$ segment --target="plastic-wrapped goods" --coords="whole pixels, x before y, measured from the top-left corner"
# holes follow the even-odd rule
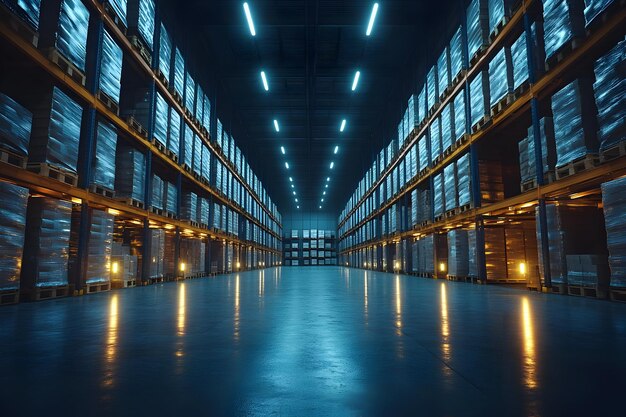
[[[23,156],[27,156],[31,133],[33,120],[33,115],[25,108],[11,98],[5,95],[0,93],[0,147]]]
[[[95,156],[92,169],[93,175],[92,183],[109,189],[114,191],[115,185],[115,169],[117,138],[116,128],[109,123],[104,121],[98,121],[96,134],[95,149]]]
[[[198,197],[196,193],[191,192],[187,191],[183,191],[182,199],[181,216],[183,219],[192,221],[197,222],[198,204]]]
[[[430,138],[430,151],[431,161],[435,161],[442,153],[441,142],[441,117],[437,117],[432,123],[429,128]]]
[[[598,145],[595,136],[595,113],[591,81],[587,79],[577,79],[556,93],[552,98],[552,105],[557,157],[557,167],[563,166],[588,154],[598,152]]]
[[[153,0],[128,0],[128,15],[129,27],[137,31],[148,48],[148,49],[152,51],[154,38],[155,26],[155,5]]]
[[[185,105],[188,111],[195,115],[196,108],[195,110],[195,104],[196,84],[193,78],[189,72],[186,73],[185,92]]]
[[[478,277],[477,257],[476,234],[476,229],[470,229],[467,231],[468,245],[468,277]]]
[[[439,96],[442,96],[451,83],[450,56],[448,47],[445,47],[442,53],[439,57],[437,61],[438,79],[438,90]]]
[[[193,162],[192,169],[196,174],[201,175],[202,173],[202,150],[203,144],[202,139],[198,136],[194,134],[193,145]]]
[[[454,123],[453,121],[454,129],[454,139],[455,141],[459,140],[467,133],[466,128],[466,114],[465,99],[464,90],[460,90],[458,94],[454,98],[453,106]]]
[[[428,274],[434,274],[435,270],[434,263],[434,235],[429,235],[418,240],[418,247],[419,271],[417,272]]]
[[[542,157],[542,168],[544,175],[549,172],[553,172],[555,167],[556,159],[554,128],[553,120],[551,117],[541,118],[539,122],[540,128],[540,137]],[[535,153],[535,147],[534,130],[532,126],[528,130],[528,139],[527,148],[528,154],[527,158],[529,179],[537,176]],[[521,149],[520,151],[520,163],[522,158]]]
[[[215,183],[214,185],[217,190],[222,190],[222,181],[223,183],[222,176],[222,164],[219,160],[215,160],[216,164],[216,168]]]
[[[46,109],[34,112],[33,131],[38,132],[48,136],[34,136],[30,142],[29,155],[29,162],[44,162],[75,173],[77,168],[78,150],[83,109],[75,102],[58,88],[54,87],[51,97],[46,98]]]
[[[426,100],[427,102],[426,96],[427,92],[426,91],[426,85],[424,84],[418,95],[417,100],[417,113],[416,111],[417,119],[417,124],[421,123],[426,119],[427,113],[426,107],[427,105]]]
[[[548,59],[559,51],[564,44],[575,38],[578,38],[584,35],[584,23],[582,5],[582,1],[578,0],[542,0],[544,13],[544,39],[546,58]]]
[[[509,93],[512,92],[512,77],[510,61],[510,50],[506,47],[503,48],[494,56],[489,64],[489,76],[490,98],[490,108],[494,106]]]
[[[211,132],[211,104],[208,98],[209,97],[204,96],[203,115],[203,116],[202,124],[208,132]]]
[[[0,202],[0,290],[15,290],[19,289],[26,221],[26,216],[27,204],[29,193],[28,189],[4,182],[0,182],[0,191],[3,197]]]
[[[504,184],[503,180],[504,176],[501,161],[479,161],[479,173],[480,181],[481,201],[485,204],[494,203],[504,199]]]
[[[415,227],[416,225],[420,223],[419,214],[419,190],[415,189],[411,191],[411,226]]]
[[[123,54],[122,50],[105,29],[102,39],[102,55],[101,59],[99,87],[101,91],[105,93],[108,97],[117,103],[120,102],[122,68]]]
[[[469,262],[468,231],[461,229],[451,230],[447,233],[448,252],[448,276],[465,277],[469,275]]]
[[[519,155],[520,173],[521,182],[522,184],[533,179],[534,177],[531,172],[530,159],[532,156],[529,151],[529,139],[524,137],[518,144]]]
[[[208,146],[206,146],[203,142],[202,147],[202,164],[201,173],[202,177],[208,181],[210,181],[211,157],[211,152]]]
[[[223,134],[223,126],[220,120],[221,119],[217,119],[217,124],[216,129],[217,127],[216,134],[217,132],[215,140],[220,148],[223,148],[222,140]]]
[[[488,117],[490,112],[489,76],[487,71],[480,71],[470,83],[470,98],[471,120],[471,127],[475,126],[483,117]]]
[[[434,200],[434,216],[437,217],[443,215],[445,210],[445,189],[444,176],[442,172],[434,176],[433,186]]]
[[[222,230],[221,223],[221,205],[217,203],[213,203],[212,222],[212,227],[219,230]]]
[[[56,48],[80,70],[85,72],[86,56],[86,50],[89,19],[89,12],[81,0],[63,0],[61,7],[56,37]]]
[[[489,12],[489,34],[493,33],[497,27],[501,22],[504,23],[504,19],[509,17],[512,11],[513,0],[489,0],[488,4]]]
[[[528,57],[526,41],[526,34],[522,33],[516,41],[512,45],[510,49],[511,53],[512,74],[513,84],[513,90],[516,90],[529,80],[529,72]]]
[[[594,85],[594,91],[598,113],[598,139],[600,143],[600,150],[604,151],[626,140],[626,40],[622,40],[605,55],[596,61],[594,68],[596,79]]]
[[[169,108],[169,119],[167,149],[178,155],[180,154],[180,147],[181,125],[181,115],[173,108]]]
[[[487,276],[487,281],[499,281],[507,279],[506,237],[504,227],[487,227],[484,229],[485,239],[485,253]]]
[[[210,203],[208,199],[206,198],[199,198],[198,205],[198,216],[199,223],[205,225],[209,225],[209,211]]]
[[[160,33],[159,54],[159,58],[158,69],[163,75],[168,82],[170,81],[171,70],[172,52],[172,42],[170,37],[164,25],[161,22]]]
[[[406,127],[408,130],[407,134],[411,133],[418,123],[418,114],[419,112],[417,107],[418,105],[418,97],[412,94],[408,101],[407,110],[407,114],[408,116],[407,121],[407,125]]]
[[[117,197],[128,197],[143,202],[145,195],[145,184],[146,166],[145,155],[140,151],[134,148],[120,142],[118,145],[118,151],[116,157],[116,165],[115,188]]]
[[[126,12],[127,8],[127,1],[125,0],[107,0],[106,3],[108,3],[110,6],[115,12],[115,13],[126,26],[127,24],[127,16]]]
[[[397,143],[395,140],[391,140],[389,144],[386,149],[386,160],[388,165],[392,164],[391,163],[394,159],[396,155],[397,149]]]
[[[602,195],[609,256],[609,262],[611,277],[610,285],[613,287],[626,288],[626,215],[626,178],[623,178],[602,184]]]
[[[467,9],[466,18],[467,41],[468,45],[468,53],[470,60],[477,54],[482,47],[488,44],[489,28],[489,17],[487,0],[472,0]]]
[[[614,0],[584,0],[585,5],[584,14],[585,18],[585,22],[587,26],[599,15],[604,12],[604,11],[610,4],[614,2]]]
[[[89,234],[88,247],[88,258],[86,276],[86,282],[89,284],[110,282],[111,278],[110,273],[111,258],[113,238],[114,222],[114,217],[106,212],[99,210],[92,210],[91,215],[91,226]]]
[[[173,214],[177,214],[178,210],[177,211],[178,203],[178,191],[175,185],[166,181],[164,183],[164,188],[165,208],[168,212]]]
[[[441,135],[442,151],[448,150],[452,145],[452,103],[449,102],[442,110],[440,119],[441,121]]]
[[[152,200],[151,202],[153,207],[163,210],[164,208],[164,195],[165,187],[164,182],[162,178],[155,174],[154,173],[152,180]]]
[[[44,197],[31,197],[28,202],[27,214],[26,233],[21,279],[23,287],[34,287],[64,286],[68,284],[68,267],[72,213],[72,206],[70,202]]]
[[[462,29],[463,28],[459,27],[453,36],[451,40],[449,48],[450,60],[450,79],[452,80],[460,74],[463,68],[462,35]]]
[[[166,234],[164,229],[150,229],[151,255],[149,278],[161,278],[165,276],[165,266],[164,262],[165,258],[165,240]]]
[[[14,13],[33,27],[33,29],[38,30],[39,25],[39,21],[41,0],[2,0],[1,2],[5,5]]]
[[[428,147],[428,141],[427,136],[423,136],[418,140],[419,156],[419,170],[420,172],[429,167],[429,159],[430,153]]]
[[[185,88],[185,64],[183,56],[179,48],[176,48],[174,54],[174,67],[173,82],[175,91],[181,98],[184,97]]]
[[[458,207],[457,197],[456,176],[456,166],[453,162],[444,168],[444,191],[445,211],[453,210]]]
[[[169,109],[167,103],[161,94],[157,91],[156,96],[155,116],[154,121],[154,138],[164,145],[167,144],[168,134],[168,121]]]
[[[193,166],[193,156],[194,142],[195,134],[191,127],[186,123],[184,123],[184,128],[183,149],[183,157],[182,162],[187,165],[191,169]]]
[[[429,71],[427,75],[427,110],[430,111],[435,105],[439,101],[438,76],[437,65],[435,64]]]
[[[418,165],[417,152],[418,146],[416,142],[412,147],[409,153],[409,160],[407,168],[407,182],[414,178],[418,173]]]

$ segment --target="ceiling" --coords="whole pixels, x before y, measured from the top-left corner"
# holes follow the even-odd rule
[[[318,211],[338,215],[377,154],[397,133],[397,125],[404,112],[408,98],[417,88],[417,79],[421,79],[459,23],[448,18],[459,15],[463,0],[420,1],[416,0],[379,0],[380,7],[370,38],[365,34],[374,1],[304,0],[248,0],[256,30],[256,37],[251,36],[243,9],[243,2],[230,0],[186,1],[184,9],[173,0],[168,0],[178,24],[185,28],[185,36],[204,56],[203,63],[211,67],[213,82],[217,84],[215,99],[218,116],[234,137],[281,213],[301,212]],[[362,71],[356,92],[350,91],[356,70]],[[261,69],[267,73],[269,92],[264,90],[260,75]],[[339,131],[342,118],[347,120],[345,132]],[[280,132],[275,132],[273,119],[279,122]],[[290,187],[289,177],[293,178],[294,189]],[[281,154],[280,146],[285,147],[286,155]]]

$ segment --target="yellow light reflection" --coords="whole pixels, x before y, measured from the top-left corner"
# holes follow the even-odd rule
[[[259,276],[259,297],[262,297],[264,293],[264,272],[266,271],[261,270]]]
[[[118,322],[119,318],[118,307],[118,297],[115,293],[111,298],[109,308],[108,327],[105,354],[105,363],[106,363],[104,375],[103,386],[106,387],[112,387],[114,384],[113,366],[116,358],[118,341]]]
[[[399,332],[401,327],[402,327],[402,309],[401,296],[400,277],[396,275],[396,283],[395,281],[396,289],[395,293],[396,301],[396,327],[398,328],[398,332]]]
[[[367,320],[368,310],[368,276],[367,272],[365,272],[364,277],[364,309],[366,318]]]
[[[533,324],[533,319],[530,304],[527,298],[525,296],[522,300],[522,321],[523,343],[523,352],[524,376],[525,384],[529,389],[534,390],[539,386],[536,378],[536,371],[537,367],[536,354],[535,340]]]
[[[235,278],[235,301],[234,324],[234,336],[235,342],[239,340],[240,313],[240,278],[238,273]]]
[[[442,342],[441,347],[443,359],[447,363],[451,358],[450,332],[448,315],[447,292],[445,283],[441,284],[440,302],[441,326]],[[451,372],[450,368],[447,366],[445,366],[446,372]]]
[[[185,334],[186,312],[186,300],[185,283],[181,283],[179,288],[178,311],[178,321],[177,325],[178,335],[181,336]]]

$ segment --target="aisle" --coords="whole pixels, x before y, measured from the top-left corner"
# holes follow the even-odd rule
[[[590,406],[600,416],[619,409],[626,382],[626,305],[513,290],[332,267],[291,267],[152,286],[83,297],[0,308],[0,400],[7,415],[61,415],[170,416],[221,415],[348,416],[352,415],[473,416],[579,416]]]

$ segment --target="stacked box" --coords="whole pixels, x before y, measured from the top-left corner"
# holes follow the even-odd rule
[[[553,119],[548,117],[540,119],[540,139],[542,150],[542,169],[544,174],[554,170],[556,159]],[[520,171],[522,183],[530,180],[536,178],[537,174],[535,152],[534,128],[531,126],[528,130],[528,138],[523,140],[519,144],[520,166]]]
[[[203,109],[203,117],[202,124],[208,132],[211,132],[211,104],[207,96],[204,96]]]
[[[503,19],[510,17],[512,13],[513,6],[514,0],[489,0],[488,4],[489,12],[489,34],[493,33],[499,24],[505,20]]]
[[[490,101],[489,78],[488,71],[480,71],[470,83],[470,98],[471,120],[471,127],[475,126],[483,117],[489,117],[490,113]]]
[[[434,204],[434,216],[437,217],[443,215],[445,210],[445,189],[444,176],[442,172],[434,176],[433,184]]]
[[[159,58],[158,69],[164,76],[167,81],[170,82],[171,69],[172,57],[172,47],[173,49],[172,41],[164,25],[161,23],[160,27]]]
[[[439,57],[437,61],[438,79],[438,93],[440,97],[442,96],[451,83],[450,54],[448,47],[445,47],[442,53]]]
[[[511,55],[512,78],[513,82],[512,86],[514,91],[517,89],[529,80],[529,69],[526,34],[522,33],[516,41],[512,45],[510,49]]]
[[[117,139],[117,133],[114,126],[107,122],[100,120],[97,124],[95,143],[95,156],[92,163],[92,183],[109,189],[114,191],[115,185],[115,170]]]
[[[457,194],[456,167],[456,163],[452,163],[444,168],[444,191],[445,211],[453,210],[458,207]]]
[[[184,123],[183,130],[183,143],[181,147],[182,157],[182,162],[187,165],[190,169],[193,168],[193,154],[195,138],[195,134],[191,127],[186,123]]]
[[[38,30],[39,26],[40,8],[41,0],[2,0],[3,5],[4,4],[14,13],[29,24],[33,29]]]
[[[416,142],[411,148],[408,155],[409,159],[407,167],[407,181],[409,181],[414,178],[415,178],[418,173],[418,162],[419,164],[417,152],[418,146]]]
[[[30,142],[29,155],[29,162],[48,163],[71,172],[77,172],[78,147],[80,135],[83,109],[75,102],[58,88],[54,87],[51,95],[46,96],[42,109],[35,111],[33,122],[33,136]]]
[[[467,41],[468,47],[468,56],[471,60],[482,48],[488,44],[489,34],[489,16],[487,0],[472,0],[467,9],[466,18]]]
[[[84,72],[86,64],[86,49],[88,33],[88,28],[90,15],[88,10],[81,0],[61,0],[61,4],[58,22],[55,28],[42,26],[42,38],[41,47],[46,48],[54,45],[58,51],[80,70]],[[45,9],[42,11],[42,15],[50,19],[49,13],[56,13],[55,7],[59,3],[56,1],[44,4]],[[42,19],[42,23],[47,23],[52,21],[51,20]]]
[[[198,210],[198,196],[195,192],[183,191],[182,197],[181,218],[187,220],[198,222],[198,216],[197,218]]]
[[[494,106],[508,94],[513,91],[513,79],[511,59],[511,54],[509,48],[505,47],[500,50],[492,59],[489,64],[489,82],[490,108]]]
[[[176,47],[174,51],[174,61],[173,84],[175,92],[180,96],[180,98],[184,97],[185,89],[185,62],[180,49]]]
[[[622,178],[602,184],[602,194],[605,223],[609,256],[609,262],[611,277],[610,286],[618,288],[626,288],[626,216],[623,214],[626,213],[626,178]]]
[[[125,93],[126,105],[121,108],[122,117],[132,117],[148,131],[151,113],[151,95],[149,89],[146,87],[141,86],[128,91]]]
[[[195,106],[196,84],[194,80],[189,72],[186,73],[185,90],[185,95],[184,99],[185,103],[185,107],[194,115],[196,111]]]
[[[427,110],[430,111],[435,105],[439,100],[438,81],[437,76],[438,72],[437,69],[437,65],[434,65],[429,71],[427,75]]]
[[[553,95],[552,103],[557,159],[557,168],[590,154],[598,151],[598,145],[595,135],[595,106],[593,102],[593,91],[590,79],[577,79]]]
[[[165,276],[166,244],[166,234],[164,229],[150,229],[149,233],[150,235],[150,241],[151,259],[148,278],[154,279],[155,278],[161,278]]]
[[[195,173],[202,176],[202,154],[203,142],[201,138],[194,133],[193,140],[193,149],[192,168]]]
[[[165,181],[164,185],[165,209],[169,212],[173,214],[178,214],[178,191],[175,185],[166,181]]]
[[[23,156],[27,156],[33,121],[33,115],[25,108],[11,98],[5,95],[0,93],[0,147]]]
[[[481,199],[482,203],[489,204],[504,200],[504,185],[503,180],[504,176],[501,161],[479,161],[480,188],[481,192]]]
[[[118,151],[116,157],[116,161],[115,190],[118,197],[128,197],[143,202],[145,195],[145,182],[146,168],[145,155],[140,151],[121,142],[118,145]]]
[[[156,94],[156,101],[154,123],[154,130],[153,134],[154,138],[160,142],[164,147],[168,142],[168,124],[169,108],[166,101],[158,91]]]
[[[429,129],[430,137],[430,153],[431,161],[435,161],[442,153],[441,134],[441,117],[438,117],[432,121]]]
[[[66,286],[68,282],[68,267],[72,213],[72,206],[70,202],[44,197],[29,197],[26,220],[26,237],[24,241],[24,252],[21,277],[22,287],[30,289],[35,287]]]
[[[546,59],[549,59],[559,51],[561,47],[571,40],[577,38],[584,36],[584,23],[582,5],[582,1],[578,0],[543,0],[544,28],[544,39]]]
[[[442,142],[441,150],[445,152],[452,146],[452,128],[453,130],[452,121],[452,106],[453,104],[449,102],[443,109],[440,117],[441,123],[441,144]]]
[[[99,87],[101,91],[105,93],[108,97],[117,103],[121,102],[120,101],[121,82],[123,54],[122,50],[113,39],[109,33],[105,30],[103,34],[102,40]]]
[[[434,235],[429,235],[418,240],[418,273],[435,274],[434,257]]]
[[[478,277],[477,254],[477,250],[476,229],[471,229],[467,231],[468,243],[468,277]]]
[[[129,28],[139,36],[149,50],[152,51],[153,47],[155,27],[155,5],[153,0],[128,0],[128,16]]]
[[[106,212],[99,210],[92,210],[91,215],[91,225],[88,242],[88,258],[86,276],[86,280],[87,284],[100,283],[106,283],[111,281],[110,271],[114,223],[114,217]]]
[[[419,117],[418,102],[418,97],[412,94],[408,101],[407,113],[408,115],[407,121],[408,123],[406,127],[408,130],[407,134],[410,134],[417,125]]]
[[[454,99],[453,104],[453,113],[454,137],[455,141],[459,140],[467,133],[466,128],[466,114],[465,99],[464,90],[461,89]]]
[[[210,181],[211,157],[212,159],[210,148],[203,143],[202,144],[202,152],[201,159],[202,163],[201,172],[202,177],[209,181]]]
[[[492,281],[507,280],[506,236],[506,232],[504,227],[488,227],[484,229],[485,239],[485,253],[487,276],[487,281]]]
[[[584,14],[586,26],[593,22],[594,19],[605,11],[605,10],[610,4],[614,2],[614,0],[585,0],[584,3],[585,3]]]
[[[605,55],[596,61],[594,68],[596,78],[594,85],[595,99],[598,111],[598,139],[600,143],[600,150],[604,151],[618,144],[626,139],[626,40],[622,40]]]
[[[523,184],[535,178],[531,172],[531,157],[534,161],[534,154],[531,154],[529,150],[529,142],[530,142],[528,138],[523,138],[518,144],[520,171],[521,184]]]
[[[417,119],[417,124],[422,123],[426,119],[427,115],[427,99],[426,97],[427,93],[426,84],[424,84],[418,95],[417,106],[417,113],[416,111]]]
[[[180,154],[180,148],[181,126],[181,115],[177,112],[175,108],[169,108],[169,121],[168,132],[167,149],[171,151],[177,156]]]
[[[448,275],[452,276],[461,277],[469,276],[469,262],[468,231],[461,229],[449,231],[447,235],[448,251]]]
[[[152,195],[151,206],[163,210],[165,206],[165,200],[164,195],[165,187],[164,182],[162,178],[155,174],[154,173],[152,180]]]
[[[461,72],[463,68],[463,62],[462,33],[462,29],[463,28],[459,27],[453,36],[451,40],[449,48],[450,60],[450,79],[452,80],[458,76]]]
[[[219,230],[222,230],[221,215],[222,208],[220,204],[216,203],[213,203],[212,225],[212,227],[213,227]]]
[[[471,204],[471,190],[470,167],[470,163],[469,152],[458,159],[456,163],[457,184],[458,192],[458,204],[461,208],[466,205]]]
[[[20,276],[23,263],[22,258],[24,247],[26,224],[27,205],[29,193],[28,189],[4,182],[0,182],[0,191],[3,197],[0,203],[0,291],[11,290],[17,290],[20,286]]]
[[[423,136],[418,140],[419,156],[419,170],[420,172],[429,167],[429,159],[430,154],[428,144],[428,140],[427,136]]]

